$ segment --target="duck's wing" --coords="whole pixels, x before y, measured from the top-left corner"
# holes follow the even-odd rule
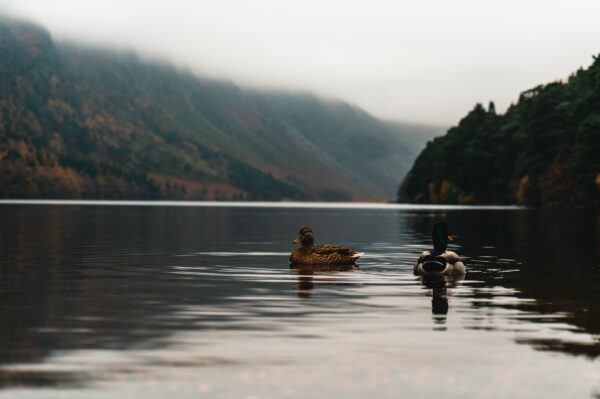
[[[346,247],[327,245],[315,245],[310,254],[300,248],[296,249],[290,256],[290,262],[300,264],[340,265],[353,265],[363,253],[356,253],[351,247]]]
[[[354,250],[352,255],[347,255],[337,252],[331,252],[323,254],[313,254],[317,264],[324,264],[351,265],[355,263],[363,253],[355,253]]]
[[[357,253],[350,247],[344,246],[325,245],[323,244],[318,244],[313,247],[313,253],[320,255],[338,254],[346,256],[351,256]]]
[[[432,255],[430,251],[425,251],[423,252],[422,252],[417,261],[417,264],[424,262],[422,261],[429,257],[432,257]]]
[[[453,266],[453,273],[456,275],[463,275],[463,277],[466,273],[466,268],[463,262],[459,260]]]

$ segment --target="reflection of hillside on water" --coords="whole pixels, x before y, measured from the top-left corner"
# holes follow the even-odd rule
[[[192,209],[182,212],[172,208],[118,207],[13,207],[0,209],[0,227],[11,226],[12,232],[2,230],[0,236],[1,261],[0,274],[0,318],[3,322],[0,331],[0,381],[1,387],[77,385],[87,380],[101,380],[120,373],[145,372],[169,363],[169,359],[145,359],[140,363],[119,360],[116,367],[109,358],[105,369],[101,360],[88,359],[87,364],[98,364],[95,370],[85,370],[79,365],[52,364],[54,354],[78,351],[101,354],[105,351],[140,351],[164,348],[166,339],[175,333],[195,328],[252,328],[241,323],[239,314],[234,311],[237,303],[234,297],[253,288],[257,284],[254,277],[231,279],[244,273],[264,279],[264,270],[241,266],[220,268],[218,276],[210,263],[201,257],[175,256],[178,250],[187,253],[185,249],[214,248],[229,235],[235,220],[236,211],[215,209],[210,211]],[[224,311],[188,314],[181,310],[204,304]],[[200,359],[191,362],[200,365],[228,362],[228,359]],[[207,229],[201,226],[211,226],[209,235],[202,234]],[[288,290],[287,283],[281,282],[281,290]]]

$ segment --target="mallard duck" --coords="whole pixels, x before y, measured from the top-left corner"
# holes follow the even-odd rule
[[[448,227],[446,223],[441,222],[434,225],[432,233],[432,237],[434,246],[433,251],[424,251],[419,258],[414,268],[414,275],[462,275],[466,271],[465,266],[458,255],[454,252],[447,250],[448,240],[452,240],[452,236],[448,233]]]
[[[352,248],[348,247],[328,245],[314,245],[314,233],[310,227],[306,226],[300,229],[297,237],[294,243],[301,245],[290,256],[290,262],[295,264],[346,265],[354,264],[363,253],[356,253]]]

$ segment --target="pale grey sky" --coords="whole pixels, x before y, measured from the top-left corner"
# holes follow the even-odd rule
[[[376,116],[388,119],[448,125],[454,124],[477,102],[494,101],[501,112],[524,90],[539,84],[563,78],[581,66],[588,66],[600,50],[600,1],[596,0],[393,0],[352,1],[348,0],[143,0],[0,0],[0,11],[25,17],[45,25],[56,38],[90,44],[132,49],[143,55],[169,60],[203,75],[231,80],[241,85],[309,91],[319,95],[343,99],[362,107]]]

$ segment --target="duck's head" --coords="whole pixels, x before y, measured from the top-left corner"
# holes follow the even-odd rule
[[[299,230],[297,238],[292,242],[295,244],[299,244],[304,247],[307,247],[313,245],[314,241],[314,234],[311,227],[305,226]]]
[[[432,236],[434,247],[434,255],[438,255],[446,251],[447,247],[448,241],[453,239],[449,232],[447,224],[443,222],[439,222],[434,225],[432,232]]]

